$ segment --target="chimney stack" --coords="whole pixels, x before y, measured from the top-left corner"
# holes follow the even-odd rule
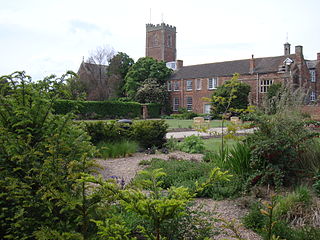
[[[255,67],[255,61],[254,56],[252,53],[252,58],[248,61],[250,61],[249,65],[250,63],[249,70],[249,71],[252,75],[254,73]]]
[[[284,55],[290,55],[290,45],[291,47],[290,43],[286,42],[284,45]]]
[[[303,47],[299,45],[297,46],[295,46],[295,54],[303,55]]]
[[[178,70],[182,68],[183,66],[183,60],[176,60],[176,70]]]

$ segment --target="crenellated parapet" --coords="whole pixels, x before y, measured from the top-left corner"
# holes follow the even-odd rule
[[[169,31],[176,32],[176,27],[168,24],[163,23],[159,24],[153,24],[149,23],[147,24],[146,25],[146,31],[148,32],[160,30],[165,30]]]

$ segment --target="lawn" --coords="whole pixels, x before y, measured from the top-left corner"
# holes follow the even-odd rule
[[[209,151],[218,151],[220,149],[221,145],[221,138],[211,138],[209,139],[204,139],[204,141],[205,149]],[[225,146],[232,147],[236,142],[236,140],[230,139],[229,139],[225,141]]]
[[[192,129],[193,127],[193,120],[188,120],[170,119],[165,119],[166,122],[169,126],[169,131],[170,129],[181,128],[188,128]],[[209,126],[210,128],[221,127],[221,120],[211,120]],[[225,121],[225,126],[226,126],[230,124],[230,121]]]

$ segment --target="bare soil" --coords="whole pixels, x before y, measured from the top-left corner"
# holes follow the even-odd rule
[[[142,153],[137,153],[132,156],[124,158],[108,159],[96,159],[97,163],[101,166],[100,172],[104,178],[108,178],[114,176],[124,180],[127,185],[134,177],[138,171],[143,169],[145,167],[139,165],[139,162],[143,160],[149,160],[153,158],[158,158],[167,160],[170,159],[182,159],[194,161],[201,161],[203,156],[202,154],[190,154],[182,152],[177,151],[169,154],[155,154],[149,155]],[[245,199],[228,200],[218,201],[206,198],[197,198],[195,203],[203,205],[203,209],[210,212],[219,218],[223,219],[227,222],[235,221],[241,236],[245,239],[252,240],[261,240],[261,237],[256,234],[252,231],[245,228],[240,224],[241,219],[247,212]],[[224,235],[222,234],[214,237],[214,239],[235,239],[230,236],[234,235],[230,232]],[[220,225],[223,223],[218,223],[216,224]]]

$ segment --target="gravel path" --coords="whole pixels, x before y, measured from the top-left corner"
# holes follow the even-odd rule
[[[174,152],[169,154],[159,154],[147,155],[143,153],[137,153],[130,157],[104,160],[102,159],[96,159],[98,164],[102,167],[100,172],[104,178],[107,178],[113,176],[124,179],[125,183],[129,183],[134,177],[138,171],[144,168],[138,164],[141,160],[149,160],[153,158],[159,158],[167,160],[170,159],[182,159],[196,161],[201,161],[203,154],[190,154],[182,152]],[[244,216],[247,211],[241,204],[238,200],[231,200],[215,201],[210,199],[199,198],[195,200],[197,204],[202,204],[206,211],[214,212],[216,216],[218,216],[229,222],[234,219],[236,220],[236,224],[240,224],[240,220],[242,216]],[[240,226],[239,229],[241,234],[244,239],[253,240],[262,240],[259,236],[250,230],[243,228],[245,227]],[[228,237],[232,235],[231,232],[229,236],[223,235],[216,236],[214,239],[234,239],[232,238]]]

